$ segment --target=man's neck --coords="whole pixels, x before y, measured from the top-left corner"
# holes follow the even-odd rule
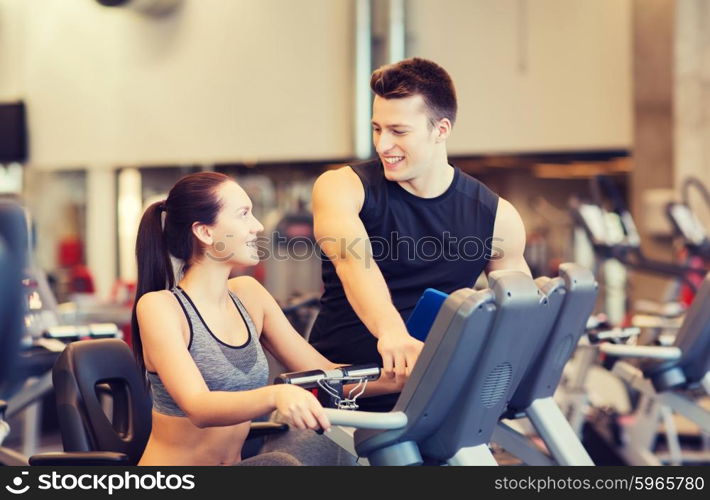
[[[444,162],[427,170],[426,174],[420,176],[406,181],[398,182],[401,187],[413,195],[423,198],[433,198],[441,195],[449,188],[453,180],[454,174],[454,169],[446,160]]]

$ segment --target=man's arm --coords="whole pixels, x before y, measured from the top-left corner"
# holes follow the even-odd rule
[[[492,246],[493,250],[491,259],[486,270],[490,272],[497,270],[519,270],[531,276],[531,272],[523,256],[525,248],[526,238],[525,227],[517,210],[505,199],[499,198],[498,206],[494,226]]]
[[[410,373],[424,344],[409,335],[402,319],[392,302],[386,282],[373,257],[368,235],[364,226],[358,215],[364,202],[364,190],[358,177],[349,166],[341,169],[324,173],[317,180],[313,189],[313,204],[315,236],[323,252],[335,266],[335,270],[343,285],[347,299],[362,322],[378,340],[377,347],[383,361],[383,369],[386,375],[404,376]]]

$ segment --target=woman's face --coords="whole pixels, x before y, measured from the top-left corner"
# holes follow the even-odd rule
[[[211,227],[213,236],[211,245],[205,252],[206,257],[219,262],[229,262],[236,265],[256,265],[259,261],[257,242],[257,233],[263,231],[264,227],[252,214],[252,203],[245,191],[236,182],[226,181],[218,189],[218,195],[222,202],[223,206],[216,220],[215,224]]]

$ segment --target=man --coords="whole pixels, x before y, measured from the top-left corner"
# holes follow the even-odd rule
[[[381,362],[385,376],[404,380],[410,373],[424,344],[408,334],[405,322],[423,291],[430,287],[449,293],[464,287],[472,287],[482,270],[515,269],[531,274],[524,259],[525,231],[519,214],[511,204],[499,197],[478,181],[448,163],[446,143],[455,121],[457,107],[454,85],[445,70],[431,61],[414,58],[380,68],[373,73],[370,86],[375,94],[372,119],[373,141],[379,159],[326,172],[317,179],[313,191],[315,235],[325,256],[323,263],[324,294],[321,300],[322,309],[311,332],[311,343],[333,362],[347,363]],[[362,410],[389,411],[396,400],[396,394],[359,400]]]

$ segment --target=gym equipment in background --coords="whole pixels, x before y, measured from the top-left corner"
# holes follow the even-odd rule
[[[699,398],[707,398],[710,393],[710,274],[703,281],[695,300],[687,312],[673,344],[669,346],[635,346],[604,344],[600,346],[601,353],[619,360],[613,366],[612,372],[642,394],[630,421],[621,427],[620,441],[616,443],[619,454],[631,465],[659,465],[663,464],[680,465],[690,463],[710,463],[710,409],[699,404]],[[674,412],[680,414],[698,426],[699,450],[689,451],[683,449],[673,417]],[[661,422],[663,426],[668,453],[663,455],[654,452]]]
[[[575,261],[594,270],[596,276],[603,278],[605,301],[604,309],[613,324],[620,324],[627,318],[627,270],[630,269],[670,278],[678,282],[685,282],[694,290],[694,285],[688,278],[689,274],[705,275],[704,271],[681,265],[650,259],[642,251],[640,237],[632,217],[618,189],[610,177],[598,176],[592,180],[591,185],[594,201],[584,201],[575,199],[571,201],[571,211],[577,225],[575,232]],[[659,307],[658,310],[662,315],[664,307]],[[672,299],[678,299],[674,291]],[[592,252],[586,251],[590,246]]]

